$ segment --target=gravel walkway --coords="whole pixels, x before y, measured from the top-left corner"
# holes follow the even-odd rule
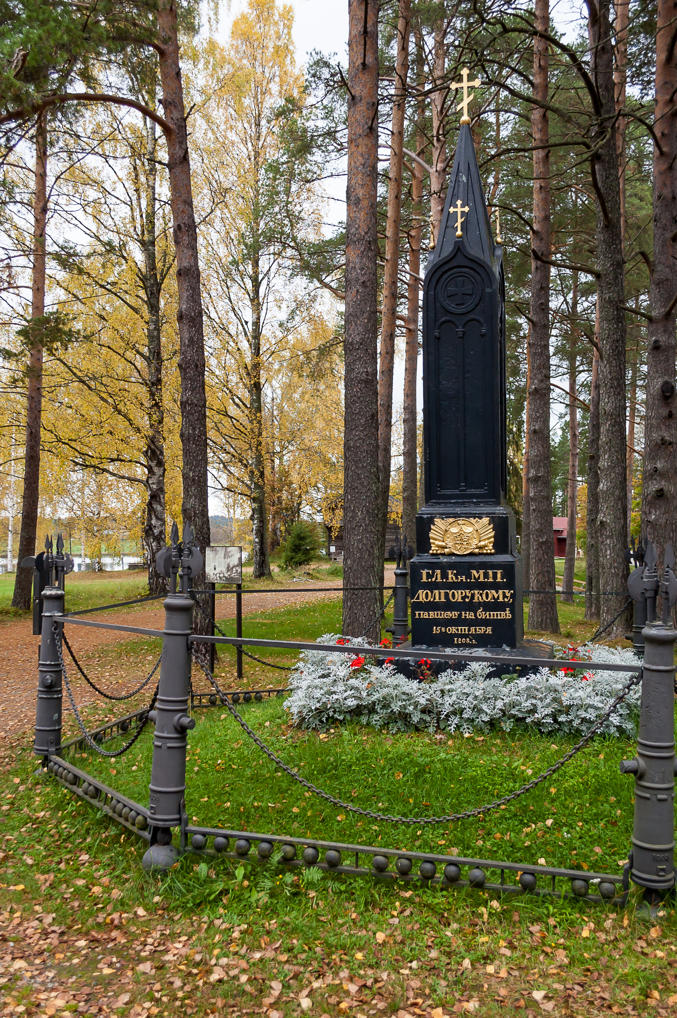
[[[32,635],[32,624],[30,619],[0,621],[0,639],[3,649],[0,661],[0,700],[4,705],[0,733],[0,743],[31,729],[34,724],[37,681],[38,638]],[[107,630],[72,626],[69,639],[82,665],[92,669],[92,678],[115,694],[130,690],[139,680],[138,662],[132,672],[125,654],[115,659],[108,648],[139,638],[133,635]],[[303,592],[246,594],[243,598],[243,611],[245,615],[326,599],[336,598],[338,594],[332,590],[322,593],[325,588],[335,588],[341,584],[335,580],[302,582],[304,588],[315,588],[311,594]],[[158,600],[152,607],[138,606],[87,616],[104,621],[162,630],[164,617],[162,602]],[[72,666],[70,673],[79,706],[101,701]],[[235,613],[235,597],[219,597],[217,612],[218,618],[232,618]],[[385,583],[393,583],[393,568],[387,570]],[[270,673],[275,675],[270,684],[278,685],[280,673]],[[157,657],[151,654],[147,657],[149,668]]]

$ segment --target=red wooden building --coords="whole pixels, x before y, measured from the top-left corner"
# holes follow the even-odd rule
[[[566,553],[568,522],[567,517],[553,517],[553,529],[554,553],[555,557],[564,557]]]

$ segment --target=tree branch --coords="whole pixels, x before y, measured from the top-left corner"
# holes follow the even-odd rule
[[[145,104],[131,98],[107,93],[97,93],[84,92],[80,93],[57,93],[39,102],[22,109],[12,111],[0,115],[0,125],[14,121],[22,121],[30,118],[48,108],[70,102],[94,102],[125,106],[135,109],[157,124],[167,136],[172,130],[170,124],[161,116]]]

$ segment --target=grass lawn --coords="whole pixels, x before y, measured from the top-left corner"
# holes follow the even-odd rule
[[[576,587],[580,584],[585,585],[586,571],[586,561],[585,557],[576,557],[574,567],[574,578]],[[564,558],[555,558],[555,571],[557,579],[561,581],[564,571]]]
[[[647,923],[631,905],[605,904],[394,884],[324,874],[314,868],[286,873],[272,866],[186,856],[165,876],[146,875],[139,864],[145,845],[36,770],[26,736],[2,761],[5,792],[0,808],[0,1002],[2,1015],[210,1016],[263,1014],[273,1018],[395,1015],[399,1018],[448,1018],[460,1012],[495,1018],[500,1015],[674,1015],[677,1002],[677,920],[672,905]],[[635,752],[629,740],[598,739],[548,781],[510,806],[475,820],[436,827],[379,824],[332,807],[308,794],[264,757],[222,707],[196,712],[197,728],[188,734],[187,812],[201,824],[439,852],[618,872],[630,846],[633,783],[618,773],[618,760]],[[470,735],[386,734],[350,726],[319,734],[290,730],[280,699],[241,707],[250,725],[291,765],[320,786],[362,807],[417,816],[445,813],[477,805],[515,788],[553,762],[569,747],[571,740],[524,731]],[[263,613],[245,620],[245,634],[310,639],[338,627],[339,603],[334,601]],[[152,736],[148,730],[130,753],[112,763],[77,752],[75,761],[146,804]],[[245,661],[247,682],[283,686],[285,676]],[[232,674],[232,661],[223,653],[218,670],[224,681]],[[145,662],[149,646],[139,639],[130,652]],[[567,626],[581,638],[581,615],[572,614]],[[89,707],[88,723],[109,716]]]
[[[197,726],[189,737],[186,807],[192,824],[388,847],[568,867],[619,873],[627,856],[632,816],[631,804],[632,782],[618,772],[618,760],[633,754],[631,740],[599,739],[551,779],[515,803],[483,817],[451,825],[409,825],[380,823],[332,806],[302,788],[265,758],[223,707],[197,714]],[[291,730],[282,701],[274,699],[242,707],[248,722],[283,761],[338,798],[363,808],[393,815],[423,817],[470,809],[510,792],[555,762],[576,740],[546,738],[531,732],[464,735],[388,734],[350,725],[321,734]],[[148,731],[122,761],[93,758],[90,753],[75,753],[72,761],[142,804],[146,801],[153,735]],[[585,823],[594,814],[595,826]]]
[[[70,612],[138,598],[148,595],[147,574],[144,570],[100,571],[73,572],[66,577],[66,606]],[[340,586],[342,582],[342,566],[321,560],[293,572],[274,569],[271,577],[254,580],[251,576],[251,567],[243,568],[243,585],[248,589],[302,587],[305,580],[336,580],[336,585]],[[0,618],[22,617],[28,614],[11,607],[11,603],[14,587],[15,573],[0,574]]]
[[[67,610],[74,611],[140,597],[148,594],[147,575],[144,570],[126,570],[122,571],[70,573],[66,579],[66,588]],[[0,617],[21,617],[27,614],[11,607],[15,576],[11,574],[1,574],[0,579]]]

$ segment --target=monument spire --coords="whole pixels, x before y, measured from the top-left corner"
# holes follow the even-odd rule
[[[517,647],[522,639],[522,610],[514,515],[506,503],[505,336],[502,249],[493,236],[470,127],[470,88],[478,85],[463,68],[463,80],[455,86],[463,88],[459,136],[436,246],[426,268],[423,301],[423,387],[425,503],[417,515],[417,554],[410,566],[412,601],[412,644],[419,647],[449,646]]]
[[[467,250],[485,262],[498,275],[498,258],[486,204],[471,130],[467,123],[461,122],[457,147],[451,172],[447,194],[436,245],[429,266],[451,254],[456,244],[462,241]],[[457,221],[457,209],[467,205],[467,211],[461,233]]]

